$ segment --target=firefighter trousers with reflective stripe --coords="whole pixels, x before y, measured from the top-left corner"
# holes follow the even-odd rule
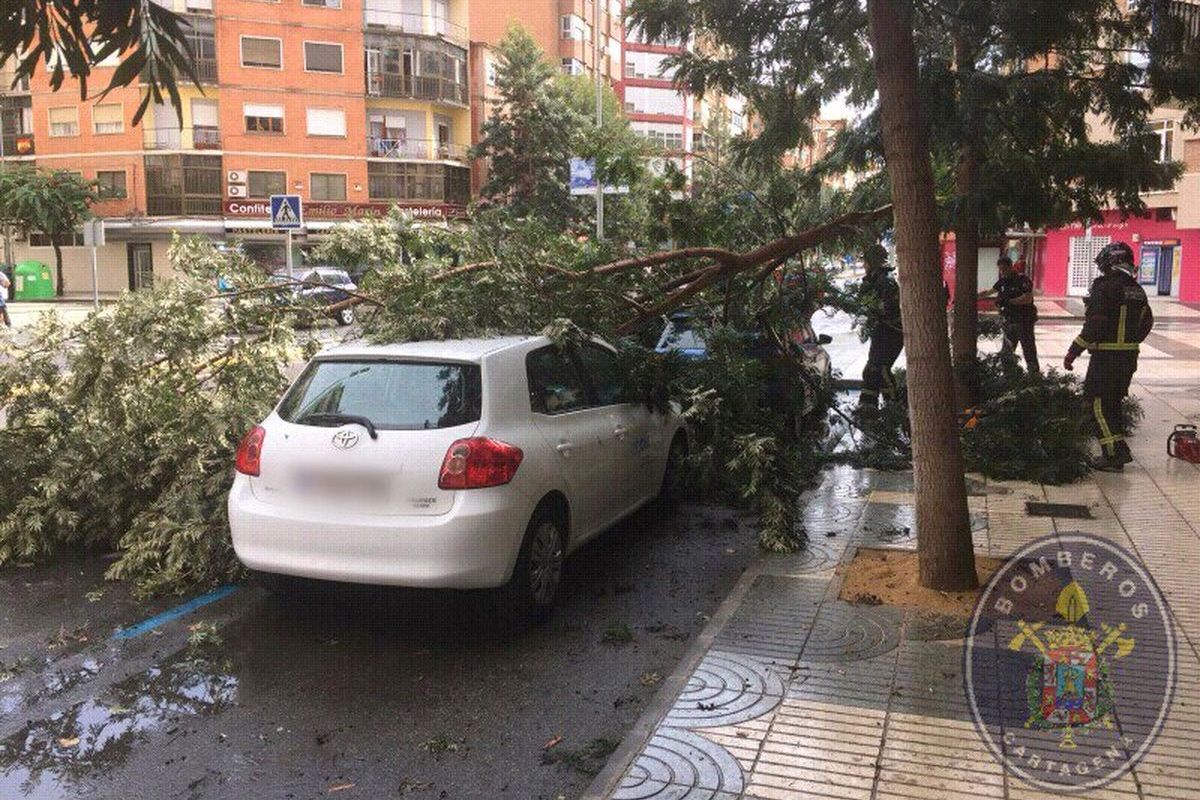
[[[892,373],[893,367],[903,349],[903,333],[889,326],[881,325],[874,332],[871,338],[868,359],[863,372],[863,386],[860,398],[860,405],[877,407],[881,390],[887,399],[894,400],[897,394],[895,379]]]
[[[1128,393],[1132,378],[1137,369],[1138,353],[1132,350],[1104,350],[1091,352],[1083,389],[1086,415],[1090,420],[1105,454],[1111,456],[1119,453],[1128,454],[1121,405]]]

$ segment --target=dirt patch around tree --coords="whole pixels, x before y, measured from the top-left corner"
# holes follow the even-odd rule
[[[945,592],[924,588],[918,584],[919,566],[916,552],[904,550],[860,548],[850,564],[837,567],[837,571],[843,578],[839,599],[849,603],[871,605],[886,605],[913,609],[961,618],[969,617],[973,612],[978,595],[978,591],[962,592]],[[1002,564],[1002,560],[976,556],[976,569],[981,587]]]

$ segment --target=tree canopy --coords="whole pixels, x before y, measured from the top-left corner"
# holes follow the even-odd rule
[[[65,291],[61,248],[65,237],[73,235],[79,226],[91,216],[90,206],[99,199],[96,181],[88,181],[75,173],[63,170],[19,169],[0,173],[0,218],[18,226],[28,232],[40,231],[49,237],[55,253],[56,263],[56,291],[60,295]]]

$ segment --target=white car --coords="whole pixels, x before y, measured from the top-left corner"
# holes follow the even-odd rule
[[[290,576],[359,583],[460,589],[507,586],[522,609],[538,617],[550,609],[558,592],[564,556],[675,484],[687,444],[683,423],[674,410],[658,414],[639,402],[625,402],[616,354],[599,340],[562,351],[543,336],[502,338],[337,347],[314,358],[267,419],[250,431],[239,446],[228,508],[233,546],[243,564],[268,576]]]

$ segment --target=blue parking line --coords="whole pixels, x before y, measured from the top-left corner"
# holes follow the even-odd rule
[[[121,640],[131,639],[155,629],[173,620],[184,616],[204,606],[229,596],[237,590],[237,585],[225,585],[190,600],[173,608],[130,626],[116,630],[111,638]]]

